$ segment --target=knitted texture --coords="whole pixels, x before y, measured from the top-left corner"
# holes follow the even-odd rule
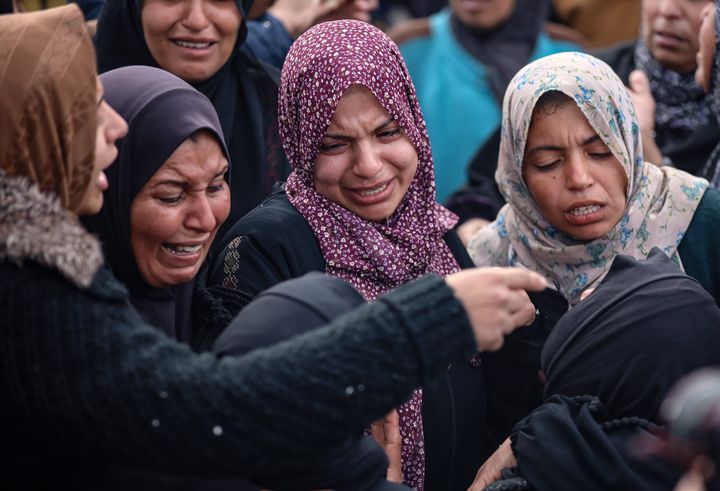
[[[253,476],[298,468],[399,404],[428,378],[443,373],[450,363],[471,355],[475,343],[466,314],[448,286],[439,277],[429,276],[400,287],[374,304],[352,311],[328,326],[246,356],[219,360],[210,355],[199,355],[142,322],[138,314],[127,306],[127,292],[103,267],[88,288],[78,287],[62,275],[50,259],[42,265],[32,258],[7,257],[0,262],[0,389],[4,401],[0,407],[1,433],[10,437],[0,445],[11,445],[8,441],[21,441],[33,453],[46,452],[73,461],[94,460],[185,474]],[[48,234],[36,237],[38,244],[56,238]],[[32,200],[18,205],[33,207]]]

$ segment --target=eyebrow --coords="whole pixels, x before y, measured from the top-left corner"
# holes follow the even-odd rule
[[[536,152],[543,151],[560,151],[564,149],[564,147],[549,145],[543,145],[534,147],[526,152],[526,157]],[[597,134],[586,139],[582,142],[580,146],[585,146],[596,142],[601,140],[599,135]]]
[[[189,185],[186,181],[170,179],[159,181],[153,184],[152,187],[155,188],[165,185],[178,187],[185,188]],[[215,174],[211,180],[214,180],[222,176],[229,171],[229,165],[226,163],[222,170]]]
[[[390,118],[381,124],[376,127],[373,131],[373,133],[377,132],[381,130],[387,126],[396,122],[394,118],[390,117]],[[344,135],[327,133],[324,137],[329,138],[343,140],[348,140],[352,139],[351,137]]]

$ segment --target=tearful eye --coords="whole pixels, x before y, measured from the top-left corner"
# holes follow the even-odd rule
[[[163,203],[170,204],[175,204],[179,202],[181,198],[180,194],[179,196],[161,197],[156,198]]]

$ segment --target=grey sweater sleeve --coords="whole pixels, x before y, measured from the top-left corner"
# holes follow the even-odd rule
[[[65,285],[43,285],[47,278],[15,288],[4,316],[15,321],[1,324],[17,326],[0,335],[13,356],[3,361],[4,410],[19,435],[68,455],[89,456],[108,462],[164,471],[217,476],[231,475],[252,476],[295,466],[349,437],[399,403],[428,377],[439,374],[452,362],[473,353],[474,339],[466,314],[450,288],[439,278],[430,276],[409,283],[371,305],[364,306],[334,321],[331,325],[243,357],[218,359],[209,354],[198,355],[146,325],[123,302],[99,301],[88,293]],[[52,292],[37,310],[27,306],[45,288]]]

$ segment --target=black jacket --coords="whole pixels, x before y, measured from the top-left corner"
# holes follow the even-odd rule
[[[56,200],[18,178],[0,177],[0,351],[0,394],[0,451],[13,460],[4,462],[3,483],[20,481],[26,489],[36,481],[59,488],[93,487],[87,478],[106,465],[120,465],[184,475],[250,478],[289,471],[305,466],[404,400],[413,388],[444,372],[449,364],[470,357],[475,345],[467,316],[450,288],[440,279],[432,275],[405,285],[372,305],[364,306],[325,327],[284,343],[243,356],[219,360],[211,355],[198,355],[143,322],[128,305],[128,293],[101,264],[100,246]],[[365,390],[346,390],[362,385]]]
[[[252,297],[277,283],[315,271],[325,271],[326,263],[312,229],[302,215],[291,205],[283,191],[278,191],[269,197],[258,207],[234,225],[217,248],[223,251],[211,267],[208,284],[215,288],[234,288]],[[488,455],[488,450],[483,443],[486,439],[485,414],[485,394],[482,369],[464,361],[453,365],[447,372],[423,385],[423,422],[425,438],[426,464],[425,486],[427,490],[465,490],[472,481],[477,470]],[[454,230],[449,232],[443,237],[461,267],[472,267],[472,262]]]

